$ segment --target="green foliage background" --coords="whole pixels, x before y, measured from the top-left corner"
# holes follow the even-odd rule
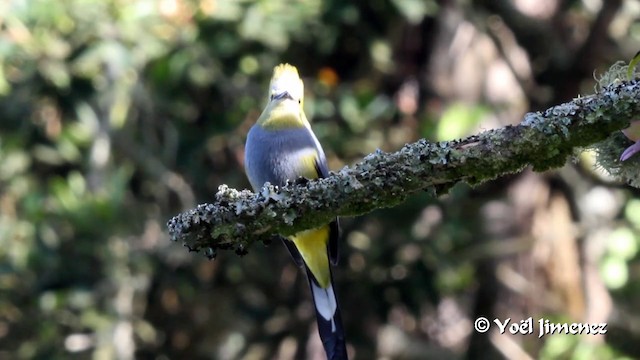
[[[322,357],[305,280],[279,244],[253,248],[243,259],[225,252],[212,262],[169,241],[164,224],[174,214],[211,199],[219,184],[248,188],[242,168],[244,136],[262,108],[272,67],[283,61],[298,66],[307,86],[306,111],[335,171],[379,148],[389,152],[417,139],[445,140],[518,121],[525,111],[541,109],[592,90],[592,72],[634,54],[638,47],[638,10],[633,1],[606,1],[600,9],[587,1],[542,2],[534,12],[524,2],[405,0],[380,1],[126,0],[8,0],[0,3],[0,357],[10,359],[242,359]],[[555,173],[515,175],[476,189],[460,186],[439,200],[420,195],[401,206],[343,222],[342,264],[334,271],[351,353],[357,358],[517,358],[519,353],[546,359],[639,358],[638,304],[640,300],[639,221],[637,192],[593,171],[587,154]],[[479,316],[504,319],[547,318],[559,322],[608,321],[608,336],[490,336],[472,331],[473,320]],[[563,247],[544,243],[546,231],[562,234]],[[575,275],[557,282],[562,273]]]

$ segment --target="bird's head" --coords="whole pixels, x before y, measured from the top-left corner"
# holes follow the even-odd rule
[[[270,83],[269,94],[269,102],[275,101],[290,100],[297,102],[301,106],[303,105],[304,87],[302,80],[300,78],[296,67],[289,64],[280,64],[274,68],[273,75]]]

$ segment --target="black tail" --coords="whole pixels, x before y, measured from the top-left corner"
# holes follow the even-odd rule
[[[319,335],[323,344],[328,360],[348,360],[346,348],[345,336],[341,318],[340,311],[335,293],[333,287],[333,278],[327,288],[321,288],[317,281],[309,269],[305,266],[315,306]]]

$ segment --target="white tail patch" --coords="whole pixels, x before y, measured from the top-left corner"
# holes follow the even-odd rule
[[[311,282],[312,294],[313,295],[317,312],[327,321],[331,321],[332,327],[332,332],[336,332],[336,327],[334,319],[334,316],[337,309],[337,303],[335,295],[333,289],[332,285],[330,285],[324,289],[315,284],[312,280]]]

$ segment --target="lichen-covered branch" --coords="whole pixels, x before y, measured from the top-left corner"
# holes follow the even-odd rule
[[[615,131],[623,129],[640,114],[640,81],[623,82],[619,81],[596,94],[579,98],[541,112],[527,114],[521,124],[488,131],[461,140],[433,143],[423,140],[407,145],[395,153],[374,152],[353,166],[345,168],[327,178],[311,181],[300,179],[281,188],[266,186],[258,193],[233,190],[222,184],[212,204],[204,204],[176,216],[168,222],[171,240],[183,242],[190,250],[207,249],[207,256],[215,256],[217,249],[234,249],[241,254],[255,241],[269,241],[274,234],[288,235],[327,223],[337,216],[354,216],[364,214],[378,208],[395,206],[417,191],[429,191],[435,195],[444,192],[458,182],[478,184],[505,174],[517,172],[530,165],[538,171],[562,166],[576,149],[602,141]]]

